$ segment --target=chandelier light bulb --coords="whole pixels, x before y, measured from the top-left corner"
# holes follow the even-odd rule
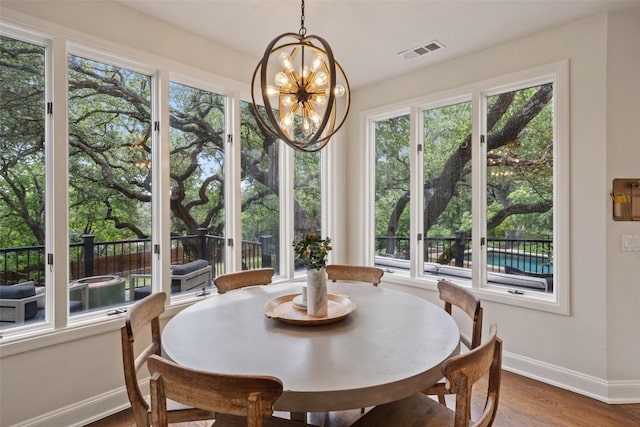
[[[277,72],[274,79],[276,84],[276,85],[280,86],[280,87],[288,85],[290,81],[286,74],[283,72]]]
[[[345,95],[346,91],[346,90],[343,85],[339,84],[338,83],[335,87],[334,92],[335,96],[338,97],[342,97]]]
[[[323,63],[323,59],[320,55],[316,55],[312,64],[312,70],[314,71],[318,69]]]
[[[286,107],[291,106],[294,102],[294,98],[290,95],[285,95],[281,97],[281,103]]]
[[[309,116],[309,117],[313,122],[317,127],[320,123],[320,117],[314,110]]]
[[[267,95],[270,97],[274,96],[279,95],[280,91],[274,87],[272,86],[268,86],[266,90]]]
[[[284,116],[280,122],[280,126],[283,130],[287,130],[291,127],[293,123],[294,115],[292,112],[290,112]]]
[[[326,73],[319,71],[315,76],[314,82],[315,86],[322,86],[326,84],[328,79]]]
[[[290,55],[285,52],[282,52],[279,56],[279,60],[281,64],[287,71],[291,72],[294,70],[293,66],[291,62]]]
[[[312,99],[317,105],[321,106],[325,106],[327,103],[327,97],[324,95],[315,95]]]

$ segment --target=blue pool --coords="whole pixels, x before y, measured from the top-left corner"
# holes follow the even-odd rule
[[[501,267],[508,266],[513,267],[526,272],[541,274],[553,274],[553,268],[547,256],[519,253],[502,252],[490,250],[487,253],[487,264]]]
[[[502,267],[509,266],[528,273],[543,274],[553,274],[553,267],[549,260],[549,257],[541,255],[522,253],[518,253],[499,251],[491,249],[487,251],[487,263],[489,266]],[[464,258],[468,261],[470,257],[470,253],[466,253]]]

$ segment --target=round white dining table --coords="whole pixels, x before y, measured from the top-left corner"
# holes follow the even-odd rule
[[[334,323],[312,326],[291,324],[265,316],[265,303],[274,298],[300,292],[303,283],[288,283],[242,288],[219,295],[215,294],[183,310],[168,321],[162,333],[162,345],[165,356],[182,366],[201,370],[228,374],[267,375],[278,377],[284,384],[284,392],[275,405],[275,410],[294,412],[324,412],[373,406],[410,396],[442,379],[441,366],[445,360],[459,351],[459,330],[454,320],[441,307],[414,295],[369,284],[330,282],[328,286],[329,293],[348,296],[356,305],[356,309],[344,318]]]

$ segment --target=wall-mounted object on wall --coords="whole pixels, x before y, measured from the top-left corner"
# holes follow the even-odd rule
[[[610,193],[613,205],[613,219],[617,221],[640,221],[640,178],[634,178],[632,179],[614,179],[612,192]]]

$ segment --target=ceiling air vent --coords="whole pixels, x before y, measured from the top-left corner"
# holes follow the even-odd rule
[[[434,40],[425,44],[406,50],[399,52],[399,55],[401,55],[407,60],[411,60],[431,52],[444,48],[443,44],[436,40]]]

